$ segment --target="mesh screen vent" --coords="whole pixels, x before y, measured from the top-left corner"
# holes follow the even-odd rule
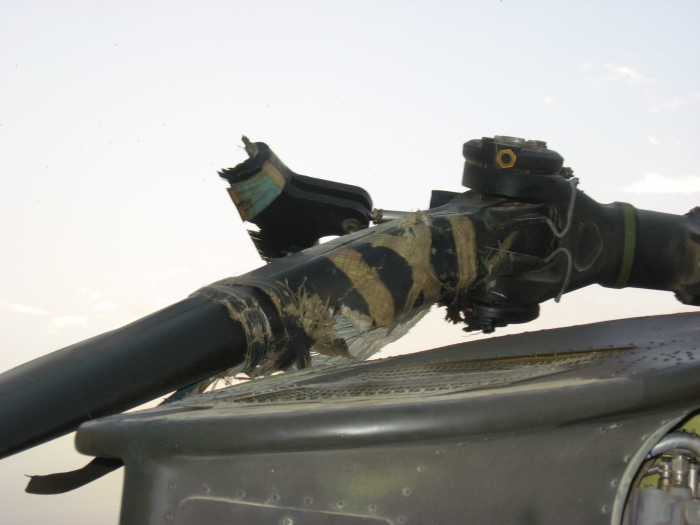
[[[224,400],[228,402],[245,403],[315,402],[321,401],[408,395],[431,395],[505,385],[592,364],[628,351],[634,346],[554,355],[530,356],[496,359],[476,360],[389,367],[373,370],[359,371],[356,375],[326,383],[321,382],[302,386],[294,386],[271,392],[249,393]]]

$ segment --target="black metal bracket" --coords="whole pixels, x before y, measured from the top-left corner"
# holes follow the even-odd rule
[[[253,143],[243,137],[250,158],[236,167],[223,170],[218,175],[230,183],[229,193],[243,220],[257,225],[258,231],[248,230],[261,257],[267,262],[315,245],[321,237],[343,235],[368,227],[372,214],[372,201],[370,195],[360,187],[299,175],[285,166],[266,144],[261,142]]]

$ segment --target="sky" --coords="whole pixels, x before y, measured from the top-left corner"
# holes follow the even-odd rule
[[[639,208],[683,214],[700,202],[700,1],[380,1],[197,1],[0,1],[0,371],[132,321],[183,298],[206,283],[249,271],[262,264],[216,172],[246,159],[239,137],[266,142],[292,170],[306,175],[359,185],[370,191],[376,207],[403,210],[426,209],[432,189],[461,191],[462,144],[470,139],[501,134],[548,141],[580,179],[580,188],[599,202],[625,201]],[[26,496],[24,474],[45,474],[82,467],[90,459],[75,452],[71,435],[0,461],[0,522],[18,524],[117,524],[121,491],[121,470],[67,495]],[[502,334],[618,318],[688,311],[670,293],[638,290],[609,290],[594,286],[544,304],[538,321],[497,331]],[[477,339],[442,321],[442,311],[433,311],[410,334],[383,351],[380,357]]]

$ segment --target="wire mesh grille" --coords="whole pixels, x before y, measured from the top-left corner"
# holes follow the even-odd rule
[[[247,392],[241,396],[228,397],[227,402],[243,403],[317,402],[322,401],[405,395],[431,395],[505,385],[592,364],[624,353],[634,347],[620,347],[607,349],[572,353],[476,360],[397,366],[363,371],[359,370],[357,374],[325,383],[321,382],[301,386],[288,385],[272,391]]]

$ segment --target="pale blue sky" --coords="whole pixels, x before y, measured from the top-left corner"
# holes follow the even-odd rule
[[[426,208],[431,188],[460,191],[463,141],[500,133],[547,141],[575,170],[583,189],[599,202],[628,201],[640,207],[682,214],[700,202],[700,2],[555,2],[495,1],[429,2],[37,2],[0,1],[0,360],[0,371],[140,317],[181,298],[206,283],[254,268],[260,262],[215,170],[243,161],[240,135],[267,142],[294,171],[366,187],[379,208],[406,209]],[[0,521],[11,523],[117,523],[121,474],[114,474],[74,493],[52,497],[24,496],[24,475],[79,467],[88,460],[73,452],[70,437],[0,462]],[[541,320],[519,330],[683,310],[668,293],[590,289],[563,298],[560,305],[545,304]],[[441,322],[438,311],[388,352],[415,350],[466,340],[462,332]]]

